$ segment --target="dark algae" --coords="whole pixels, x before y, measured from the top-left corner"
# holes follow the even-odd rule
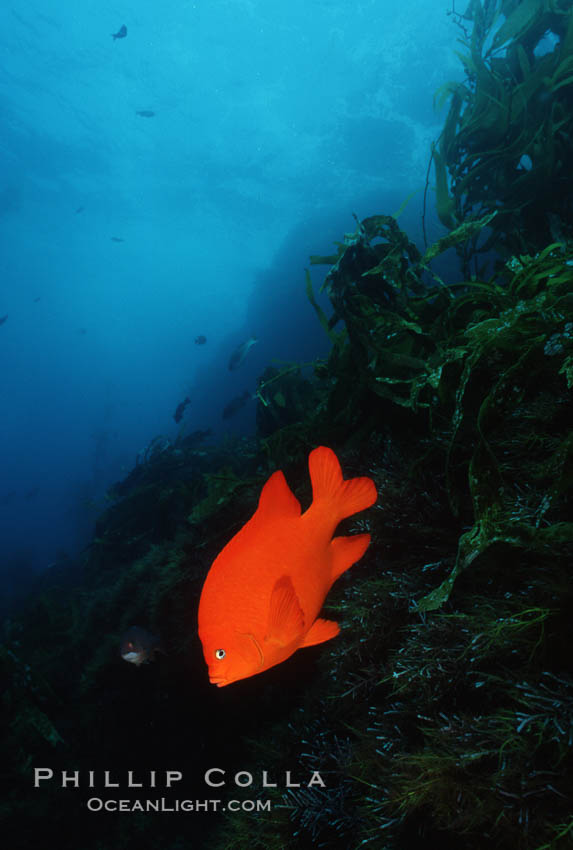
[[[449,113],[432,153],[438,214],[448,233],[421,252],[390,214],[358,218],[330,256],[311,256],[311,264],[326,268],[322,288],[332,304],[327,316],[307,274],[306,289],[318,332],[328,335],[331,353],[323,360],[269,366],[257,381],[257,435],[215,444],[205,431],[152,442],[131,472],[112,488],[90,545],[73,566],[56,565],[38,580],[38,588],[2,626],[2,772],[11,779],[0,805],[13,848],[40,846],[182,850],[189,847],[244,850],[456,848],[514,850],[566,850],[573,847],[573,678],[571,674],[573,526],[573,237],[572,191],[573,160],[573,9],[565,0],[473,0],[463,12],[452,10],[460,35],[465,81],[448,85]],[[321,444],[335,450],[347,477],[370,476],[380,495],[374,507],[342,523],[339,534],[369,532],[373,539],[361,562],[340,577],[327,598],[324,614],[341,624],[338,638],[301,651],[274,669],[220,690],[210,685],[197,634],[197,604],[211,561],[253,513],[263,483],[279,468],[305,508],[312,500],[305,463],[310,449]],[[120,789],[122,799],[149,797],[271,801],[270,810],[179,814],[87,815],[85,801],[106,791],[50,785],[33,790],[33,768],[72,771],[184,771],[186,783],[174,791]],[[117,651],[124,633],[135,623],[162,642],[153,664],[125,664]],[[459,257],[459,277],[444,283],[433,262],[449,249]],[[226,770],[226,786],[206,789],[203,774],[214,766]],[[254,784],[237,788],[231,779],[238,770],[252,774]],[[540,55],[535,47],[549,32],[553,47]],[[307,783],[318,772],[324,784]]]
[[[571,202],[573,179],[570,168],[573,139],[573,25],[570,0],[519,0],[471,0],[463,16],[453,13],[461,34],[461,49],[457,52],[465,71],[465,81],[446,84],[437,94],[438,101],[450,100],[449,111],[441,134],[433,148],[438,214],[448,229],[466,220],[468,216],[496,212],[491,239],[480,246],[482,251],[491,246],[511,254],[543,250],[550,242],[572,239]],[[465,248],[466,258],[476,250],[471,241]],[[505,18],[500,26],[500,13]]]

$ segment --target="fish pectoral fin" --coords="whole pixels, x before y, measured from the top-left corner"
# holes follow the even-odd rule
[[[370,534],[359,534],[351,536],[341,536],[333,538],[331,542],[330,547],[332,558],[332,581],[334,581],[344,572],[360,559],[367,549],[370,542]]]
[[[285,575],[276,581],[271,594],[267,629],[265,637],[265,641],[286,646],[304,631],[304,615],[290,577]]]
[[[326,641],[337,636],[340,631],[339,624],[333,621],[320,618],[317,618],[314,622],[306,635],[301,647],[305,647],[315,645]]]

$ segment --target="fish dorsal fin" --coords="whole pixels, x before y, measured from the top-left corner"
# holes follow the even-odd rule
[[[326,641],[336,636],[340,631],[339,625],[335,622],[321,618],[317,618],[314,622],[306,635],[301,647],[305,647],[315,645]]]
[[[267,628],[266,641],[285,646],[295,639],[304,629],[304,615],[290,577],[284,574],[275,583],[271,594]]]
[[[333,538],[330,544],[330,549],[332,557],[332,580],[334,581],[346,570],[359,560],[365,552],[370,542],[370,534],[359,534],[351,536],[340,536]]]
[[[337,524],[343,519],[374,504],[377,498],[377,492],[373,481],[367,477],[360,477],[344,480],[339,462],[334,451],[321,445],[309,454],[309,468],[313,493],[313,506],[321,505]]]
[[[295,518],[300,516],[301,512],[300,503],[289,488],[282,471],[276,471],[268,480],[263,487],[255,516],[257,520],[290,517]]]

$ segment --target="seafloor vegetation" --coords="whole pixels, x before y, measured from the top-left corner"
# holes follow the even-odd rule
[[[75,571],[52,571],[18,614],[4,623],[0,660],[5,683],[2,694],[2,772],[12,779],[0,809],[24,847],[59,836],[59,845],[89,848],[306,848],[496,847],[505,850],[558,850],[573,846],[572,507],[573,445],[571,392],[573,388],[573,12],[568,1],[473,2],[459,22],[466,81],[448,87],[452,105],[433,155],[440,215],[450,232],[422,255],[390,215],[369,216],[341,241],[335,256],[311,258],[330,267],[324,283],[334,311],[328,318],[317,303],[308,277],[308,296],[333,347],[326,361],[267,370],[260,380],[256,437],[212,447],[193,434],[172,444],[158,439],[127,478],[114,487],[91,544]],[[306,456],[319,443],[336,449],[346,476],[370,474],[381,493],[377,504],[357,520],[346,521],[347,531],[370,529],[373,543],[360,564],[342,576],[328,596],[326,611],[344,627],[335,641],[300,652],[274,670],[219,691],[208,684],[196,631],[196,609],[202,582],[213,557],[253,512],[262,482],[274,468],[282,468],[303,503],[309,504]],[[89,816],[81,806],[90,791],[31,790],[31,768],[39,765],[68,770],[178,768],[200,778],[205,766],[306,778],[318,769],[328,787],[224,789],[223,796],[273,799],[273,811],[261,814]],[[118,658],[118,636],[134,622],[160,634],[166,654],[138,669]],[[458,253],[462,272],[457,283],[445,283],[432,272],[432,259],[447,250]],[[206,797],[198,779],[192,795]],[[506,19],[493,35],[500,11]]]

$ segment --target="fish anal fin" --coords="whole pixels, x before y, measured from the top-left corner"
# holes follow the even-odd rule
[[[330,546],[332,557],[332,580],[334,581],[344,572],[360,559],[367,549],[371,539],[370,533],[347,536],[340,536],[336,537],[331,541]]]
[[[292,642],[304,629],[304,615],[289,575],[284,575],[276,581],[271,594],[267,630],[265,641],[285,646]]]
[[[262,489],[255,518],[267,520],[274,517],[279,518],[290,517],[295,518],[300,516],[301,512],[301,508],[299,502],[290,489],[282,471],[276,471],[267,481]]]
[[[339,625],[334,621],[328,620],[321,618],[317,618],[314,622],[306,635],[301,647],[307,647],[321,643],[331,639],[338,635],[340,631]]]

